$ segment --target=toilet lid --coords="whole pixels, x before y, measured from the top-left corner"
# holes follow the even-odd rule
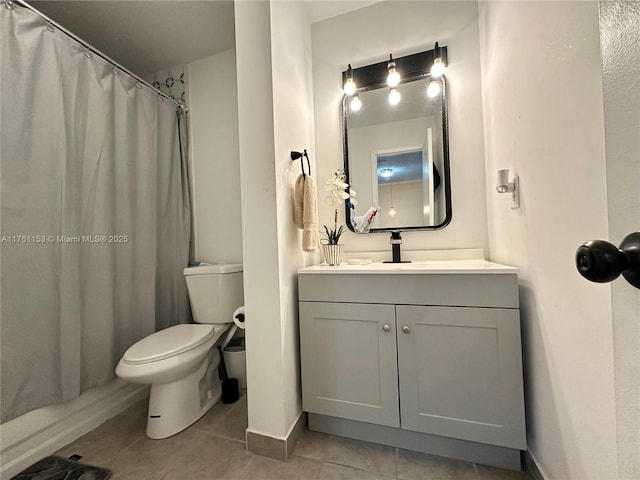
[[[179,324],[157,332],[139,341],[128,349],[122,359],[131,364],[137,364],[148,363],[168,358],[179,354],[201,345],[214,336],[215,330],[214,325],[200,324]]]

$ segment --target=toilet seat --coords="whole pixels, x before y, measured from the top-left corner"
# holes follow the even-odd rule
[[[124,354],[123,359],[126,363],[133,364],[143,364],[150,363],[169,358],[180,354],[195,348],[205,343],[215,335],[216,329],[213,324],[180,324],[159,331],[139,341],[129,348]]]

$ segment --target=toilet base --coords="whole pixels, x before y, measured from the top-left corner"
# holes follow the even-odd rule
[[[163,384],[152,384],[151,387],[147,420],[146,435],[152,439],[163,439],[179,433],[197,421],[221,399],[221,382],[218,377],[217,369],[220,361],[220,356],[217,349],[213,348],[198,369],[191,374],[174,382]]]

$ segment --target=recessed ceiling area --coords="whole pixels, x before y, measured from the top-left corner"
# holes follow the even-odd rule
[[[235,29],[233,0],[199,1],[174,0],[168,1],[114,1],[108,0],[90,1],[45,0],[28,2],[34,7],[139,76],[145,76],[169,67],[186,63],[235,47]]]

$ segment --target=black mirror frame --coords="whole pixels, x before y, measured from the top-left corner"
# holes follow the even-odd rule
[[[449,151],[448,113],[447,104],[447,86],[444,74],[440,79],[442,83],[442,91],[441,96],[443,144],[443,160],[444,172],[442,172],[445,202],[445,219],[441,224],[430,226],[371,228],[369,233],[386,232],[394,230],[410,231],[415,230],[439,230],[449,225],[452,219],[451,183]],[[403,74],[400,84],[411,82],[431,77],[429,70],[435,57],[435,50],[423,52],[395,59],[398,68]],[[387,61],[351,70],[354,79],[359,87],[355,94],[388,87],[386,81]],[[343,143],[343,163],[347,183],[351,184],[349,172],[347,105],[347,100],[353,97],[345,94],[342,99],[341,108]],[[351,211],[348,198],[345,202],[345,216],[346,224],[350,231],[356,232],[351,222]],[[447,47],[441,47],[442,55],[446,60]],[[348,72],[344,71],[342,76],[344,81]]]

